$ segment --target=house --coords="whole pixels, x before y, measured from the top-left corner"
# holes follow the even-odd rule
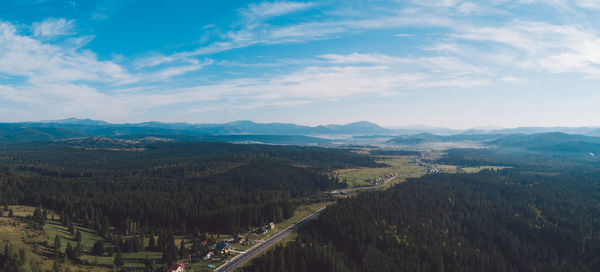
[[[273,227],[275,226],[273,222],[270,222],[267,226],[266,224],[266,228],[271,229],[275,228]]]
[[[216,251],[222,254],[227,253],[232,249],[229,243],[225,242],[220,242],[216,244]]]
[[[207,260],[211,259],[213,255],[213,251],[205,251],[201,256],[201,257],[203,260]]]
[[[245,237],[238,235],[234,237],[232,241],[234,243],[242,244],[243,243],[246,241]]]
[[[263,234],[269,231],[268,230],[266,227],[262,227],[255,232],[258,234]]]
[[[164,269],[166,270],[163,271],[168,272],[184,272],[185,267],[184,263],[175,263]]]

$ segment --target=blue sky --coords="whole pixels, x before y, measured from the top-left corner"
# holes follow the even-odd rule
[[[366,120],[394,127],[417,124],[458,128],[485,126],[600,126],[600,0],[579,0],[463,1],[459,0],[367,1],[179,1],[105,0],[91,1],[16,0],[0,2],[0,122],[48,120],[72,117],[99,119],[117,123],[147,121],[218,123],[239,120],[253,120],[259,122],[290,122],[309,125],[352,122]]]

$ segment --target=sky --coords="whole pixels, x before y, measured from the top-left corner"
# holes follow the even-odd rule
[[[446,0],[366,1],[299,1],[93,0],[75,1],[41,0],[0,0],[0,122],[53,120],[72,117],[97,119],[115,123],[151,121],[200,123],[221,123],[238,120],[292,123],[308,125],[343,123],[365,120],[389,127],[399,127],[418,124],[451,128],[541,126],[600,126],[600,0],[499,0],[477,1]]]

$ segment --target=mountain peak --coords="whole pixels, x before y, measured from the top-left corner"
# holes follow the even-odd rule
[[[82,125],[106,125],[110,124],[104,121],[88,119],[81,119],[73,117],[64,119],[56,120],[50,120],[42,121],[42,123],[52,123],[63,124]]]
[[[345,126],[353,126],[358,127],[356,126],[365,127],[373,127],[380,128],[382,127],[374,123],[367,121],[356,121],[358,122],[354,122],[344,125]]]

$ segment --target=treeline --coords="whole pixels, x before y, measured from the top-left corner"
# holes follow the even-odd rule
[[[243,145],[216,143],[157,143],[147,144],[85,140],[75,142],[14,144],[0,147],[0,203],[31,205],[59,211],[64,223],[77,222],[96,230],[108,240],[112,235],[154,234],[171,229],[178,234],[195,234],[201,232],[231,233],[263,225],[269,222],[279,222],[292,216],[296,206],[304,198],[314,196],[318,191],[334,189],[341,185],[337,180],[327,176],[324,170],[337,167],[370,166],[378,165],[369,157],[339,150],[285,146]]]
[[[284,248],[276,248],[257,260],[244,271],[506,271],[600,271],[600,191],[597,179],[565,172],[552,175],[527,174],[515,169],[497,171],[486,170],[476,174],[445,174],[429,175],[400,184],[387,191],[361,194],[354,198],[340,199],[337,204],[329,207],[319,218],[300,230],[298,239]]]
[[[371,150],[370,153],[372,155],[377,155],[396,156],[416,156],[421,155],[421,152],[417,151],[409,150],[390,150],[379,149],[375,150]]]
[[[464,149],[454,149],[446,150],[444,156],[434,161],[429,161],[436,163],[463,166],[481,166],[492,165],[516,167],[524,171],[547,172],[560,172],[574,174],[581,174],[583,173],[596,175],[600,174],[600,156],[596,156],[592,153],[576,153],[544,152],[527,150],[522,148],[485,148],[471,149],[468,148]]]

